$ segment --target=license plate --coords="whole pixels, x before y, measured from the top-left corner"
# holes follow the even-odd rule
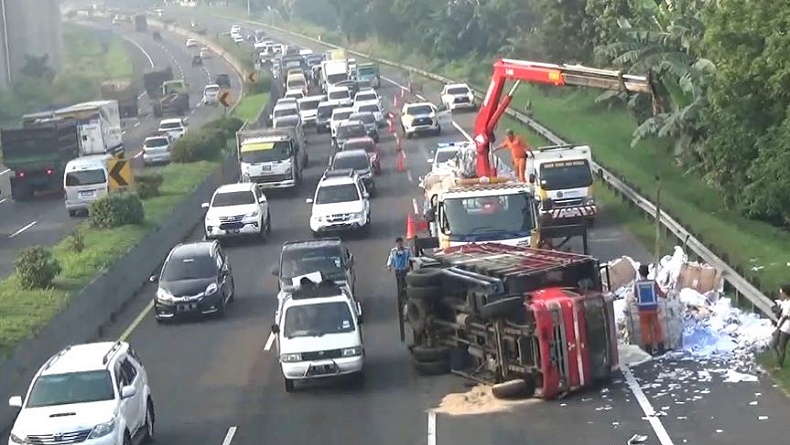
[[[196,309],[197,304],[191,303],[193,304],[181,304],[177,306],[177,310],[181,312],[190,311]]]
[[[90,197],[94,196],[94,192],[92,191],[82,191],[84,192],[79,192],[79,196],[82,197]]]
[[[324,365],[315,365],[311,366],[308,370],[308,375],[328,375],[337,373],[337,369],[336,365],[332,364],[328,364]]]
[[[271,171],[272,169],[272,167],[270,166],[262,166],[261,169],[263,171]]]
[[[231,229],[230,232],[234,234],[236,234],[240,233],[240,229]]]

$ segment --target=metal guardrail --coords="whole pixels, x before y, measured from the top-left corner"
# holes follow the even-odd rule
[[[734,269],[715,254],[677,221],[661,209],[659,214],[661,225],[690,248],[695,255],[721,272],[723,278],[735,292],[737,297],[742,296],[749,300],[754,307],[769,318],[777,319],[771,310],[774,304],[773,300],[764,294],[759,289],[737,273]],[[343,49],[349,54],[403,70],[442,83],[456,83],[457,81],[413,67],[345,48],[279,27],[249,20],[240,21],[271,29],[315,44],[334,49]],[[656,214],[656,205],[629,186],[615,174],[593,161],[593,168],[597,173],[599,178],[624,198],[630,201],[652,217]],[[507,115],[524,124],[538,134],[554,144],[567,144],[567,142],[544,126],[520,112],[508,108]],[[225,16],[224,18],[238,21],[238,18]],[[477,99],[482,99],[483,95],[475,93]]]

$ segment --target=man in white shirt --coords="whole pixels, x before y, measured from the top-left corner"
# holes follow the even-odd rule
[[[780,289],[780,298],[777,302],[779,309],[779,318],[776,325],[777,329],[772,339],[771,346],[777,355],[777,360],[778,368],[783,368],[788,343],[790,340],[790,285],[783,285]]]

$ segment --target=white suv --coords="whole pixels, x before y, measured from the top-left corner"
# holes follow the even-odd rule
[[[442,123],[447,123],[447,116],[452,112],[448,111],[439,112],[431,102],[420,102],[418,103],[408,103],[403,106],[401,116],[402,130],[406,138],[411,138],[419,133],[433,133],[435,136],[441,134],[442,128]]]
[[[461,109],[473,109],[476,107],[474,95],[472,91],[467,84],[463,83],[457,84],[449,84],[444,86],[441,95],[442,102],[446,108],[450,110]]]
[[[364,229],[369,229],[371,217],[370,195],[361,179],[352,169],[331,170],[324,174],[317,187],[314,198],[305,200],[309,204],[313,204],[310,219],[310,228],[314,236],[317,237],[324,233]]]
[[[214,193],[210,203],[203,203],[202,207],[207,210],[204,220],[205,238],[210,239],[233,236],[255,235],[263,237],[271,232],[271,219],[269,205],[266,197],[256,183],[246,182],[222,185]]]
[[[21,408],[9,435],[9,445],[41,444],[129,445],[153,440],[155,415],[147,374],[139,358],[126,342],[98,342],[67,347],[50,358],[36,374],[25,397],[17,396],[9,398],[9,406]]]
[[[335,108],[332,113],[330,120],[330,133],[332,138],[336,137],[337,130],[341,123],[347,120],[356,110],[352,107],[344,107],[340,108]]]
[[[188,130],[186,122],[180,118],[172,118],[170,119],[163,119],[160,123],[158,130],[158,132],[163,133],[168,133],[173,140],[176,140],[186,135]]]

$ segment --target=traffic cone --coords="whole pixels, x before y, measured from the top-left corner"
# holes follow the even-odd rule
[[[396,109],[398,107],[398,103],[400,98],[396,95],[397,96],[393,97],[393,105]]]
[[[388,118],[387,120],[388,130],[390,134],[394,134],[395,132],[393,122],[391,118]]]
[[[397,169],[400,173],[401,172],[405,171],[404,160],[404,156],[402,151],[398,151]]]
[[[407,216],[406,227],[406,239],[409,240],[413,239],[415,237],[415,233],[414,220],[412,213]]]

